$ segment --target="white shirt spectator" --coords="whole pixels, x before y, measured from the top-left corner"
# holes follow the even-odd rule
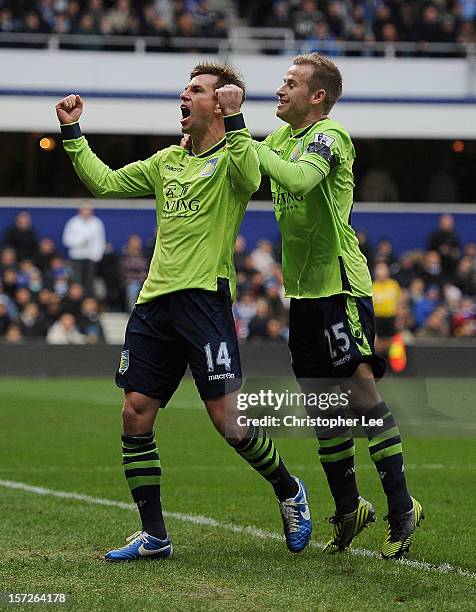
[[[86,337],[77,330],[75,318],[71,314],[66,313],[61,316],[59,320],[55,322],[47,332],[47,343],[57,345],[78,345],[86,343]]]
[[[272,253],[272,245],[270,241],[266,240],[260,240],[256,249],[251,254],[254,268],[262,274],[266,278],[272,275],[273,269],[276,263]]]
[[[69,258],[72,260],[82,260],[87,259],[98,263],[102,259],[105,249],[105,231],[103,222],[95,216],[91,208],[81,208],[77,215],[67,221],[64,228],[63,235],[63,243],[69,250]]]

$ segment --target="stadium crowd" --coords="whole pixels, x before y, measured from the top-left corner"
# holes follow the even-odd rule
[[[296,51],[317,51],[333,56],[344,53],[340,43],[344,41],[357,44],[344,52],[350,55],[373,55],[381,53],[372,47],[373,42],[395,43],[402,42],[418,43],[417,55],[432,55],[426,48],[427,43],[452,43],[467,44],[476,42],[476,0],[381,0],[374,2],[363,0],[242,0],[235,1],[237,11],[245,22],[255,27],[287,28],[293,30],[298,43]],[[48,33],[59,34],[145,36],[201,38],[227,38],[229,31],[228,18],[223,12],[211,10],[207,0],[44,0],[0,0],[0,32]],[[166,42],[150,50],[165,51],[169,48]],[[414,51],[400,51],[396,54],[414,53]],[[110,49],[99,44],[93,47]],[[186,47],[180,51],[194,50]]]
[[[374,2],[363,0],[263,0],[258,3],[251,0],[240,0],[237,4],[242,14],[253,26],[282,27],[293,28],[297,40],[308,42],[310,50],[325,52],[329,55],[340,55],[339,41],[360,43],[363,48],[374,41],[391,43],[402,42],[415,42],[420,44],[423,53],[425,43],[470,43],[475,41],[476,2],[472,0],[381,0]],[[364,54],[366,50],[350,50],[349,55]]]
[[[87,35],[156,36],[167,37],[172,36],[195,37],[226,38],[228,33],[227,21],[224,14],[208,9],[208,0],[150,0],[146,1],[116,0],[0,0],[0,32],[49,33]]]
[[[1,236],[0,259],[0,340],[6,343],[20,343],[33,340],[47,341],[52,344],[93,344],[105,341],[100,318],[100,312],[131,310],[146,276],[155,240],[153,236],[144,244],[139,236],[131,235],[119,254],[104,238],[102,223],[86,206],[67,222],[62,239],[64,245],[57,245],[48,237],[38,238],[29,212],[19,212],[14,222]],[[451,336],[476,338],[476,243],[461,244],[451,215],[442,215],[438,226],[428,238],[428,251],[416,250],[396,257],[389,239],[382,239],[373,247],[364,231],[358,234],[361,249],[366,256],[374,279],[374,303],[381,350],[386,351],[386,342],[397,330],[409,337],[443,338]],[[237,293],[234,309],[238,336],[242,341],[286,342],[289,301],[284,297],[279,245],[262,239],[252,251],[248,249],[244,237],[239,236],[236,242],[234,259],[237,273]],[[62,246],[68,248],[68,257],[61,256],[58,252]],[[70,232],[72,224],[77,241],[71,244]]]

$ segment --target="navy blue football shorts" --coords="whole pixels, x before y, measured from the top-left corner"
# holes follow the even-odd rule
[[[317,379],[350,378],[361,363],[369,363],[372,367],[375,378],[379,379],[385,374],[385,360],[375,353],[374,343],[375,337],[375,320],[372,299],[355,297],[344,294],[340,294],[323,298],[292,298],[290,306],[290,323],[289,346],[292,357],[292,366],[297,379]]]
[[[149,302],[136,305],[130,317],[126,330],[125,341],[116,378],[116,385],[126,391],[134,391],[159,400],[164,408],[175,392],[189,365],[202,401],[216,398],[240,389],[242,376],[239,351],[232,309],[228,279],[218,279],[218,292],[192,288],[161,296]]]

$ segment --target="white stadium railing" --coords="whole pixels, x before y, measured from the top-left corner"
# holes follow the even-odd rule
[[[476,61],[476,43],[472,42],[462,43],[391,42],[352,42],[337,40],[317,40],[313,42],[296,39],[293,29],[285,28],[266,28],[232,27],[227,38],[199,37],[172,37],[101,35],[14,33],[0,33],[0,48],[40,48],[52,50],[64,49],[89,50],[126,50],[138,53],[153,51],[170,51],[193,50],[212,52],[224,55],[232,53],[258,54],[263,53],[290,54],[317,50],[330,55],[351,56],[359,55],[367,57],[377,56],[390,58],[401,57],[466,57]]]

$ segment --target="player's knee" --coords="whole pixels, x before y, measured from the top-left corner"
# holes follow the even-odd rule
[[[153,399],[138,393],[128,393],[125,398],[125,399],[122,411],[122,417],[124,424],[133,423],[137,422],[137,421],[155,414],[159,406],[158,400]]]

